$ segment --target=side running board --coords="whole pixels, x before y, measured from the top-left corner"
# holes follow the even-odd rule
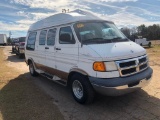
[[[54,75],[55,76],[45,73],[41,73],[39,74],[55,82],[64,86],[67,86],[67,80],[64,80]]]

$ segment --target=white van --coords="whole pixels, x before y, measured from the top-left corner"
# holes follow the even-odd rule
[[[29,28],[27,37],[26,38],[25,56],[26,62],[29,66],[30,73],[33,77],[39,74],[43,75],[52,80],[63,85],[71,87],[70,88],[73,96],[76,101],[82,104],[89,103],[93,101],[95,92],[97,92],[106,95],[115,96],[125,94],[136,90],[146,85],[150,82],[152,75],[153,70],[149,67],[147,54],[145,49],[133,42],[126,38],[118,29],[113,22],[103,20],[95,16],[90,13],[80,10],[76,10],[68,13],[62,13],[54,15],[42,20],[35,23]]]
[[[7,45],[7,38],[6,34],[0,34],[0,45],[5,45],[3,46]]]
[[[135,42],[138,44],[142,46],[146,46],[151,47],[151,42],[149,40],[148,42],[146,38],[138,38],[140,39],[135,39]]]

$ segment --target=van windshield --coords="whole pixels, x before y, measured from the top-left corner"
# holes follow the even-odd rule
[[[77,36],[80,42],[84,44],[98,44],[105,43],[120,42],[129,41],[125,36],[125,35],[121,33],[119,29],[112,23],[106,22],[81,22],[74,24],[74,28]]]

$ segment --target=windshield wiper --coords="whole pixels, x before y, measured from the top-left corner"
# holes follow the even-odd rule
[[[122,39],[122,37],[115,37],[112,39]]]
[[[116,38],[109,39],[99,38],[95,38],[87,39],[82,41],[84,45],[85,44],[87,44],[96,43],[94,44],[99,43],[108,43],[121,42],[128,41],[128,39],[126,38],[118,37],[114,37]]]
[[[113,42],[121,42],[128,41],[128,39],[126,38],[118,37],[114,37],[116,38],[109,39],[107,40],[111,40]]]
[[[93,38],[89,39],[83,40],[83,43],[87,43],[92,42],[98,43],[102,41],[103,40],[105,39],[102,38]]]

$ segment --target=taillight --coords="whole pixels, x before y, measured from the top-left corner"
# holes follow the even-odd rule
[[[24,46],[26,44],[21,42],[20,45],[20,46]]]

